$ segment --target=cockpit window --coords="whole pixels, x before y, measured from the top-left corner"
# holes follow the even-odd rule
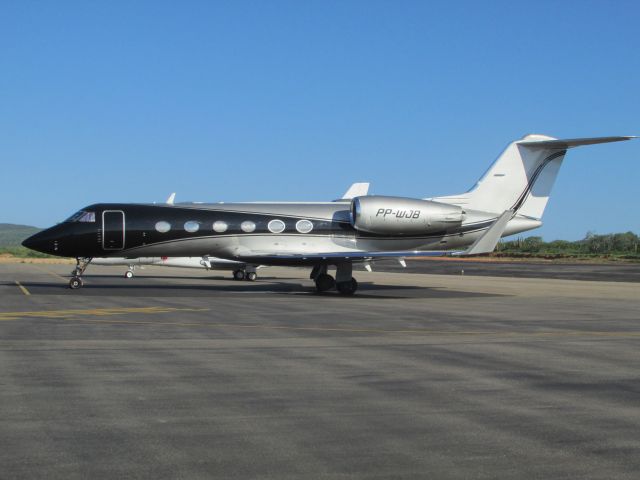
[[[65,222],[83,222],[90,223],[95,222],[95,212],[87,211],[78,211],[78,212],[69,217]]]

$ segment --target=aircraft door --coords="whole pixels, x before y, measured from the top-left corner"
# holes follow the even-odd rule
[[[103,229],[102,240],[102,245],[104,250],[119,250],[124,248],[125,238],[125,221],[124,212],[120,210],[105,210],[102,214],[102,225]]]

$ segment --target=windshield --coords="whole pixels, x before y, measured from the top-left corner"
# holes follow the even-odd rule
[[[65,222],[95,222],[95,212],[81,210],[77,212],[65,220]]]

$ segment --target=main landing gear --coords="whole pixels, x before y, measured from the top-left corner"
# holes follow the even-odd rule
[[[76,257],[76,266],[72,274],[73,275],[69,282],[69,287],[72,289],[80,289],[83,285],[82,276],[84,272],[90,263],[93,258]]]
[[[238,269],[233,271],[233,279],[237,281],[247,280],[248,281],[255,281],[257,278],[256,268],[252,266],[247,266],[246,269]]]
[[[335,288],[340,294],[347,295],[352,295],[356,292],[358,285],[356,279],[352,277],[352,265],[350,262],[337,265],[336,274],[336,279],[327,273],[327,265],[316,265],[311,272],[310,278],[314,280],[316,285],[316,289],[318,293],[323,293],[331,290]]]

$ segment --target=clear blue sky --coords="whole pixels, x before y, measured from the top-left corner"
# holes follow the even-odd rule
[[[323,200],[336,198],[353,181],[371,181],[372,193],[420,197],[459,193],[471,187],[508,142],[531,132],[563,137],[640,134],[640,3],[636,1],[487,2],[331,1],[34,2],[14,0],[0,3],[0,221],[49,226],[86,204],[109,201],[142,202],[162,201],[175,190],[179,201]],[[575,149],[567,155],[544,219],[546,225],[536,232],[547,238],[579,239],[587,232],[640,231],[640,139],[633,142]]]

